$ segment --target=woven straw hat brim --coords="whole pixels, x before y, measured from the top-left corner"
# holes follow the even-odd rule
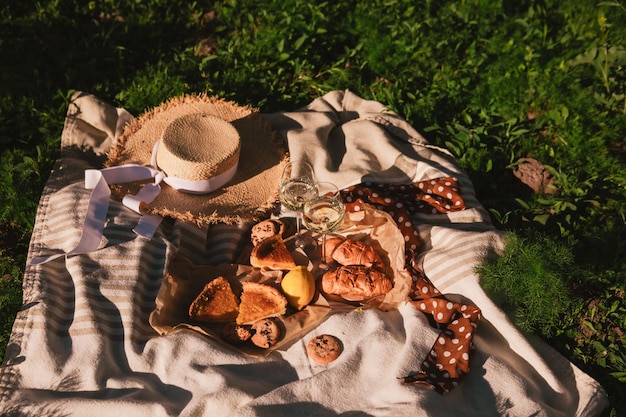
[[[202,225],[221,222],[231,224],[258,220],[265,216],[276,204],[281,173],[289,157],[285,145],[255,109],[218,98],[202,95],[187,95],[173,98],[133,120],[126,128],[116,144],[111,150],[105,165],[109,167],[130,164],[149,165],[153,146],[159,139],[163,131],[174,119],[190,113],[205,113],[219,117],[231,123],[239,132],[241,139],[241,152],[236,174],[224,187],[209,194],[197,195],[180,192],[161,182],[162,191],[152,203],[142,205],[142,209],[151,214],[170,217]],[[110,186],[115,194],[120,198],[127,194],[136,194],[143,184],[137,182]]]

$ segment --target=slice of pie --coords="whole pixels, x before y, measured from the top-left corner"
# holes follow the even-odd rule
[[[257,246],[253,247],[250,257],[250,262],[253,267],[267,267],[273,269],[285,269],[285,270],[294,268],[296,265],[293,257],[287,248],[281,236],[279,234],[263,239]]]
[[[202,322],[219,322],[235,320],[239,312],[239,301],[227,279],[220,276],[207,283],[200,293],[191,304],[189,310],[189,315],[192,320]]]
[[[287,299],[279,290],[269,285],[253,282],[242,282],[243,290],[239,307],[239,313],[236,319],[236,324],[249,324],[263,318],[279,316],[285,314],[287,305]]]

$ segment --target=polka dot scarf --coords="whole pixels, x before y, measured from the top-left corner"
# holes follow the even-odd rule
[[[409,184],[384,184],[368,182],[350,187],[340,192],[347,210],[359,211],[359,202],[369,203],[378,209],[387,212],[396,222],[405,239],[407,250],[417,252],[419,245],[418,236],[410,217],[416,213],[445,213],[453,211],[460,211],[466,208],[464,201],[460,194],[456,178],[446,177]]]
[[[347,211],[359,211],[364,202],[388,213],[397,224],[405,240],[406,267],[412,277],[412,284],[409,296],[409,302],[426,315],[434,327],[442,329],[441,333],[417,372],[402,378],[403,382],[426,386],[442,393],[448,392],[459,384],[462,379],[469,371],[469,359],[474,331],[480,318],[480,311],[477,307],[451,301],[438,291],[414,261],[420,245],[417,231],[410,218],[416,213],[429,213],[433,214],[464,210],[466,206],[460,194],[457,179],[452,177],[445,177],[409,184],[387,184],[363,183],[340,191]]]
[[[441,393],[447,392],[458,385],[462,379],[469,371],[469,358],[474,331],[480,319],[480,308],[473,306],[450,301],[437,290],[423,272],[413,264],[413,259],[407,259],[407,268],[410,272],[413,280],[410,296],[411,304],[428,316],[437,328],[441,328],[442,332],[421,365],[421,369],[416,373],[403,378],[404,382],[428,386]]]

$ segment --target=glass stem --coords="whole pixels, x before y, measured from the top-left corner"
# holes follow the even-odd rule
[[[323,267],[327,266],[326,265],[326,235],[325,231],[322,235],[321,261],[320,265]]]
[[[302,243],[301,228],[302,219],[303,213],[299,209],[296,213],[296,240],[296,244],[299,245]]]

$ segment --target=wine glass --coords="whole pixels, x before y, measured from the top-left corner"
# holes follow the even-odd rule
[[[285,166],[282,173],[279,194],[281,202],[285,207],[296,212],[296,230],[295,246],[303,250],[306,254],[310,254],[314,252],[317,246],[317,241],[310,236],[306,236],[301,232],[302,216],[302,211],[305,203],[310,200],[314,199],[318,194],[314,179],[314,173],[311,165],[302,161],[290,161]]]
[[[308,229],[322,234],[321,251],[321,260],[319,266],[322,269],[327,269],[326,256],[326,237],[328,233],[337,230],[342,224],[345,212],[345,207],[340,198],[338,187],[334,184],[326,182],[319,182],[316,184],[319,196],[305,203],[303,211],[305,225]]]

